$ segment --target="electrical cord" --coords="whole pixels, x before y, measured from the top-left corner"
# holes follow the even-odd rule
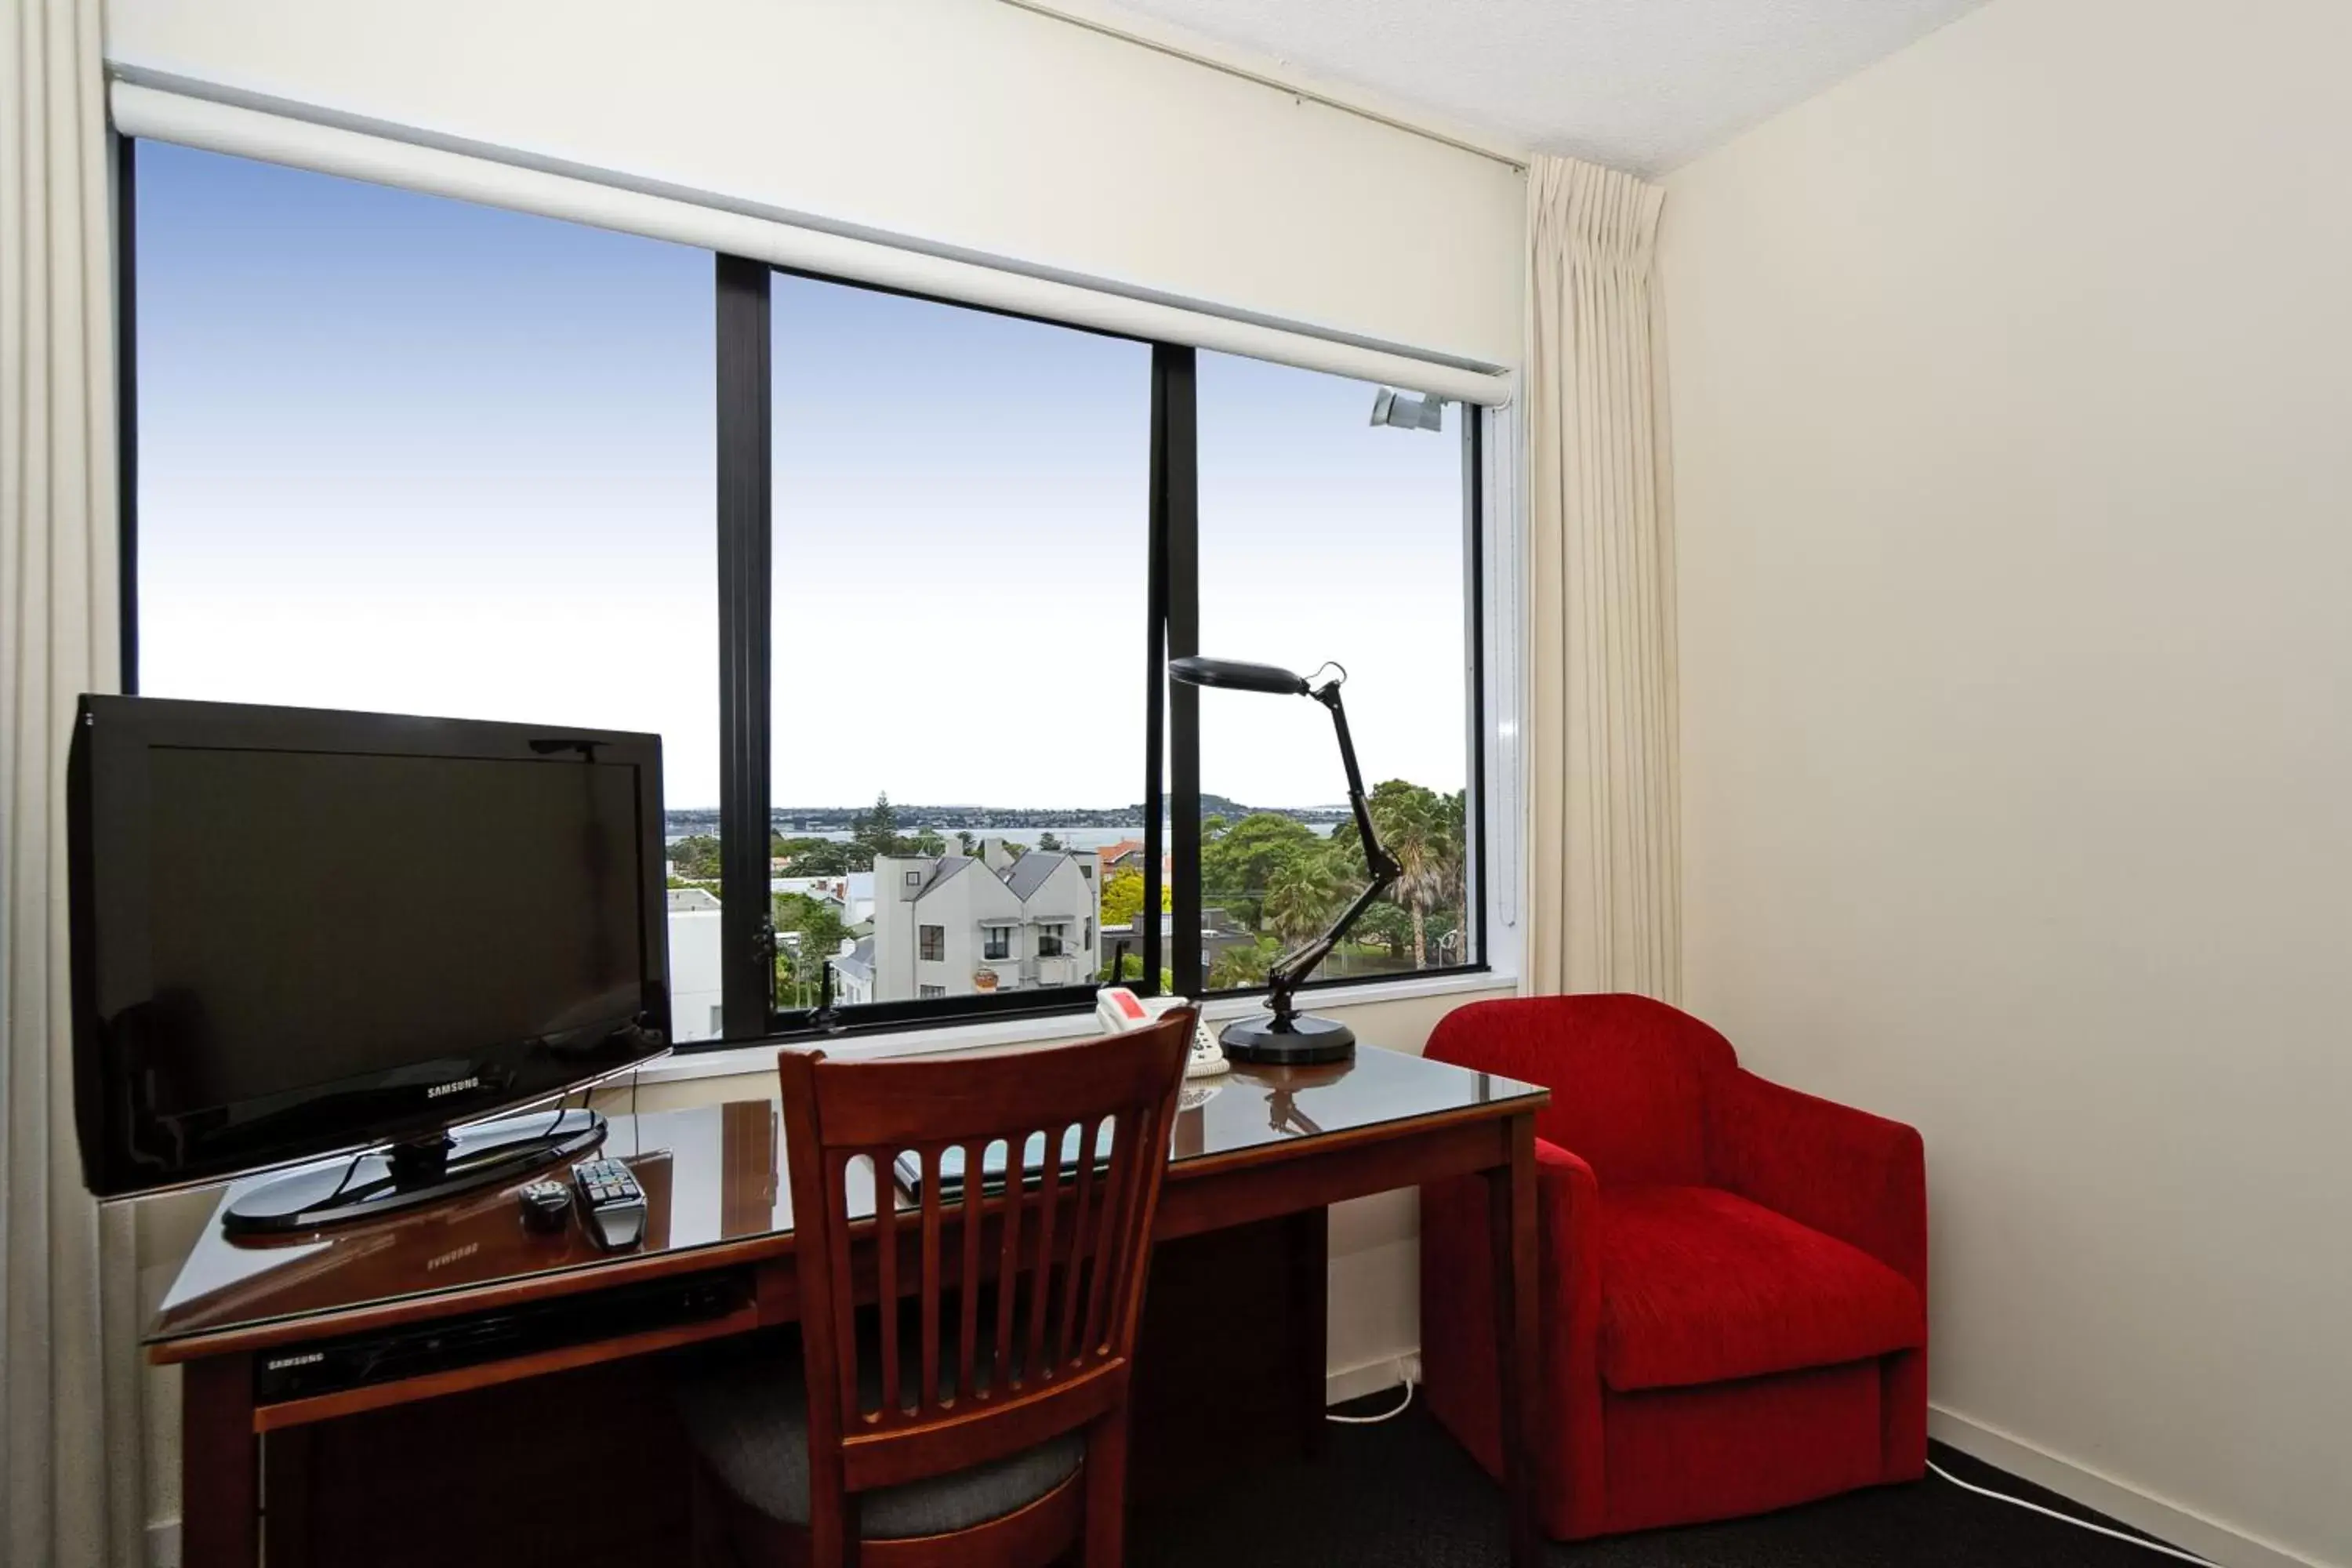
[[[1365,1416],[1342,1415],[1326,1413],[1326,1420],[1334,1424],[1368,1426],[1384,1423],[1402,1415],[1412,1405],[1415,1384],[1410,1378],[1403,1383],[1404,1393],[1402,1400],[1393,1409],[1375,1415]]]
[[[1948,1482],[1973,1493],[2047,1516],[2067,1524],[2208,1568],[2219,1568],[2209,1560],[2169,1545],[2087,1521],[2050,1508],[1965,1481],[1945,1470],[1930,1460],[1926,1468]]]

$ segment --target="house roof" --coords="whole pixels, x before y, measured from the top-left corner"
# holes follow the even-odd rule
[[[874,942],[870,936],[857,942],[850,953],[839,957],[834,962],[836,971],[862,981],[870,980],[873,973]]]
[[[926,895],[974,863],[971,858],[958,855],[941,856],[934,864],[931,872],[919,889],[918,897]]]
[[[1128,855],[1140,853],[1145,847],[1144,841],[1137,838],[1124,838],[1111,845],[1101,847],[1096,852],[1103,864],[1109,865]]]
[[[1058,867],[1071,859],[1067,854],[1031,850],[1003,872],[1003,881],[1015,897],[1024,901],[1041,887]]]

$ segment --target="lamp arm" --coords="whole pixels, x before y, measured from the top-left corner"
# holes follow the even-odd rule
[[[1335,679],[1309,693],[1330,711],[1347,779],[1349,802],[1370,877],[1368,886],[1323,933],[1276,961],[1268,970],[1268,996],[1276,1030],[1286,1029],[1297,1014],[1294,994],[1372,904],[1394,885],[1402,870],[1380,843],[1374,829],[1339,689],[1340,682]]]

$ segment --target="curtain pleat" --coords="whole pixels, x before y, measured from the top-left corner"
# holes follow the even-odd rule
[[[1664,191],[1628,175],[1573,160],[1538,157],[1529,169],[1528,397],[1531,747],[1530,984],[1538,993],[1631,991],[1671,1000],[1679,994],[1681,957],[1678,771],[1672,531],[1661,315],[1654,254]]]
[[[145,1556],[133,1226],[128,1209],[100,1210],[81,1187],[72,1103],[63,763],[77,696],[118,687],[120,645],[110,187],[100,60],[100,0],[13,0],[0,22],[0,1563],[8,1568],[134,1568]]]

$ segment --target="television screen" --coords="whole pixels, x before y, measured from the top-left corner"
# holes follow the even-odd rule
[[[529,727],[124,699],[86,699],[72,780],[78,1073],[86,1174],[93,1190],[112,1196],[421,1133],[559,1090],[656,1053],[667,1042],[658,740]]]

